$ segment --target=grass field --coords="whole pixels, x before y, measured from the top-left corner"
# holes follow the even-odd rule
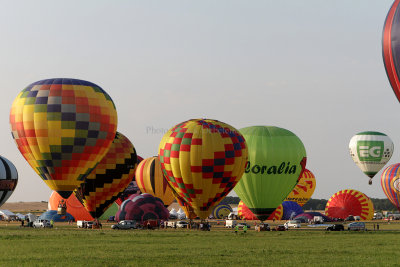
[[[246,235],[241,232],[237,235],[230,230],[214,228],[209,232],[182,229],[154,230],[131,230],[125,231],[111,230],[109,225],[104,225],[102,230],[77,229],[75,225],[61,224],[56,224],[54,229],[43,229],[21,228],[16,224],[0,224],[0,266],[284,266],[393,266],[398,265],[400,238],[400,230],[389,230],[400,227],[396,224],[382,224],[381,231],[351,232],[326,232],[322,229],[314,230],[305,228],[283,232],[262,232],[248,231]]]

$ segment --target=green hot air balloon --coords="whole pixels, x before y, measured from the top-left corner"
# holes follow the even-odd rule
[[[298,181],[299,177],[305,169],[306,161],[306,152],[302,141],[294,134],[288,130],[282,128],[271,126],[254,126],[244,128],[240,130],[247,143],[249,156],[245,172],[241,179],[236,186],[234,190],[239,197],[254,214],[262,221],[266,220],[283,201],[292,190]]]

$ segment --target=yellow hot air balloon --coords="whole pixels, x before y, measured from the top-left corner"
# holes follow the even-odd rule
[[[148,193],[154,196],[159,198],[163,201],[165,206],[169,206],[175,199],[172,191],[166,179],[165,179],[161,169],[161,165],[158,157],[150,157],[140,162],[136,170],[135,178],[137,185],[142,193]]]
[[[17,96],[12,105],[10,116],[10,122],[12,130],[12,135],[21,153],[31,166],[51,189],[57,191],[62,197],[67,198],[92,170],[107,152],[116,134],[117,122],[117,115],[113,101],[105,91],[95,84],[83,80],[59,78],[38,81],[28,86]]]
[[[292,191],[286,198],[284,201],[291,201],[295,202],[301,206],[305,205],[311,197],[315,190],[316,185],[316,181],[315,177],[313,173],[307,169],[305,169],[305,170],[301,175],[298,182]]]
[[[229,125],[215,120],[205,119],[195,119],[186,121],[175,126],[165,134],[160,144],[159,156],[164,175],[168,182],[184,203],[191,208],[197,216],[203,219],[207,218],[214,206],[218,204],[233,188],[242,176],[246,165],[248,154],[246,142],[241,134],[236,129]]]

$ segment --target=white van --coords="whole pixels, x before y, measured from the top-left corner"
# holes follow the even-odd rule
[[[299,221],[295,220],[291,220],[286,222],[285,223],[284,225],[286,229],[291,228],[289,227],[295,228],[299,228],[301,227],[301,223]]]
[[[237,221],[235,220],[226,220],[225,223],[225,227],[228,228],[233,228],[237,225]]]

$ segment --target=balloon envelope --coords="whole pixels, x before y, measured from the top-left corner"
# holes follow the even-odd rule
[[[400,36],[400,18],[399,5],[400,1],[396,0],[392,5],[387,15],[384,25],[382,39],[382,52],[385,69],[390,83],[395,94],[398,100],[400,101],[400,78],[399,80],[400,72],[400,42],[398,41]]]
[[[66,208],[67,213],[68,213],[76,219],[74,220],[84,220],[91,221],[94,219],[93,218],[90,214],[85,208],[82,203],[78,200],[74,194],[70,195],[67,200],[63,198],[55,191],[53,191],[49,198],[48,207],[49,210],[53,210],[57,211],[59,202],[62,200],[65,200],[67,209]]]
[[[74,191],[75,194],[89,212],[93,218],[99,218],[104,212],[118,197],[121,193],[129,184],[133,179],[137,165],[137,157],[135,149],[131,142],[122,134],[118,132],[117,133],[114,140],[107,153],[96,167],[85,179],[78,189]]]
[[[250,209],[245,205],[243,201],[240,201],[238,207],[238,216],[244,219],[249,220],[258,220],[257,216],[252,213]],[[281,220],[283,213],[283,206],[281,205],[279,205],[275,210],[267,219],[268,220]]]
[[[360,132],[351,138],[349,145],[350,154],[356,164],[364,173],[366,175],[371,178],[370,180],[370,184],[372,183],[372,179],[383,167],[390,159],[393,153],[394,147],[393,143],[389,137],[385,134],[378,132],[367,131],[369,132]]]
[[[18,181],[18,173],[13,163],[12,163],[7,159],[1,156],[0,157],[0,207],[7,201],[14,191],[17,185]]]
[[[215,120],[205,119],[195,119],[186,121],[175,126],[166,133],[160,143],[159,156],[164,175],[171,186],[184,203],[192,209],[196,215],[203,219],[207,218],[211,212],[214,206],[218,204],[233,188],[242,176],[244,171],[247,159],[247,149],[245,141],[243,137],[236,129],[229,125]]]
[[[106,153],[114,138],[117,125],[117,115],[113,101],[107,93],[97,85],[83,80],[59,78],[43,80],[33,83],[25,88],[16,98],[13,103],[10,114],[10,121],[13,137],[21,153],[31,166],[51,189],[59,192],[66,199],[91,171]]]
[[[296,216],[304,212],[302,208],[298,203],[291,201],[285,201],[282,203],[283,209],[282,221],[283,220],[288,220],[292,219]]]
[[[359,216],[363,220],[372,220],[374,213],[374,209],[372,201],[363,193],[356,190],[347,189],[339,191],[333,195],[328,201],[325,208],[325,215],[332,218],[345,219],[350,215],[355,216]]]
[[[400,163],[399,163],[388,166],[385,170],[384,170],[381,176],[381,185],[384,192],[387,197],[391,202],[392,204],[396,206],[399,211],[400,209]]]
[[[241,129],[241,132],[245,138],[248,146],[249,156],[245,172],[243,176],[234,189],[234,190],[239,197],[254,214],[262,221],[266,220],[272,213],[283,201],[295,186],[298,181],[299,177],[305,168],[306,160],[306,152],[303,144],[299,138],[291,132],[282,128],[270,126],[254,126]]]
[[[152,195],[146,193],[134,197],[130,197],[122,203],[116,215],[116,221],[127,220],[135,220],[142,223],[148,220],[167,220],[169,217],[169,212],[167,208],[165,208],[164,203],[158,198],[152,196]]]
[[[137,185],[135,177],[134,176],[132,180],[126,188],[115,201],[115,203],[119,206],[121,205],[124,200],[128,199],[129,196],[134,195],[138,195],[142,193]],[[137,164],[139,164],[143,159],[141,156],[137,155]]]
[[[154,196],[159,198],[163,201],[166,206],[169,206],[175,199],[171,189],[167,181],[164,177],[158,157],[152,157],[144,160],[140,162],[136,170],[135,175],[136,182],[138,187],[142,193],[148,193]]]
[[[316,185],[316,181],[315,177],[313,173],[307,169],[305,169],[305,170],[300,177],[299,181],[298,182],[290,194],[286,197],[285,201],[293,201],[297,203],[301,206],[302,206],[308,202],[315,190]]]
[[[233,210],[230,205],[226,204],[217,204],[219,205],[215,206],[212,212],[212,216],[216,219],[222,219],[228,216]]]
[[[61,215],[57,214],[57,210],[48,210],[39,216],[39,219],[47,220],[49,221],[53,220],[55,222],[65,222],[74,221],[76,220],[72,215],[68,213]]]

